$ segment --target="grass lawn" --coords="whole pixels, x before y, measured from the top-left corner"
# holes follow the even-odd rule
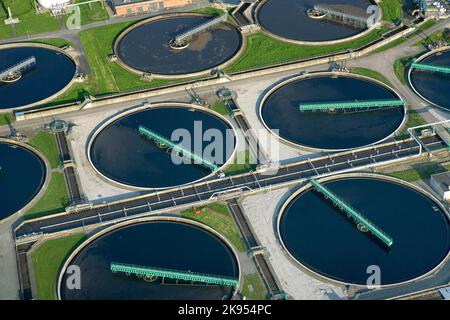
[[[37,149],[46,156],[52,168],[57,168],[60,164],[61,161],[57,145],[56,138],[52,133],[41,131],[34,137],[29,141],[30,145]]]
[[[205,207],[199,207],[200,213],[196,214],[193,209],[185,210],[181,212],[182,216],[193,220],[201,222],[209,226],[221,234],[230,241],[239,252],[244,252],[246,249],[243,241],[231,215],[228,210],[227,206],[217,203],[215,203]]]
[[[14,18],[18,18],[22,21],[15,25],[16,31],[16,36],[22,36],[36,34],[58,30],[61,28],[56,18],[49,13],[36,14],[35,8],[33,0],[2,0],[0,4],[0,38],[8,38],[13,35],[11,26],[4,25],[3,20],[7,18],[7,8],[10,7]]]
[[[409,138],[410,136],[407,130],[408,128],[423,125],[427,123],[417,111],[413,110],[408,110],[408,120],[404,128],[399,132],[397,134],[395,138],[397,140],[401,140]]]
[[[391,87],[392,87],[392,84],[391,83],[385,76],[378,72],[370,69],[360,67],[356,67],[351,70],[352,73],[354,73],[372,78],[381,82]]]
[[[377,39],[388,29],[381,28],[373,31],[367,35],[358,39],[334,45],[320,46],[316,46],[300,45],[289,43],[275,39],[261,32],[253,34],[247,36],[247,48],[237,62],[224,69],[228,73],[233,73],[246,70],[303,59],[321,55],[342,52],[351,49],[356,49]]]
[[[405,57],[397,59],[394,63],[394,71],[397,77],[401,82],[401,83],[406,85],[407,83],[407,74],[406,76],[407,68],[410,63],[415,57],[409,56],[411,57]]]
[[[400,45],[406,41],[407,40],[412,38],[435,25],[436,24],[436,20],[429,20],[425,22],[421,25],[421,26],[414,31],[409,34],[405,37],[400,38],[374,51],[373,54],[385,51]],[[426,39],[422,39],[422,40],[415,44],[415,46],[420,45],[418,44],[424,45],[430,41],[431,40],[427,37]]]
[[[14,115],[11,113],[0,113],[0,126],[5,125],[7,125],[14,122],[15,120]]]
[[[245,150],[238,153],[233,163],[232,163],[225,168],[224,173],[227,175],[235,175],[251,171],[256,169],[257,165],[256,163],[249,163],[252,162],[256,162],[254,161],[250,161],[251,159],[251,155],[249,150]],[[246,161],[241,161],[244,160]]]
[[[218,100],[216,101],[215,101],[212,107],[212,110],[220,114],[225,116],[229,115],[229,111],[227,107],[223,101],[219,100]]]
[[[446,42],[448,45],[450,42],[450,33],[445,31],[446,30],[440,30],[430,35],[426,38],[419,41],[414,45],[417,46],[425,46],[426,44],[433,43],[440,41]]]
[[[41,300],[52,300],[56,299],[56,285],[59,271],[64,261],[77,244],[81,243],[85,238],[85,234],[77,234],[75,235],[68,236],[61,238],[49,240],[38,247],[32,254],[32,259],[34,270],[37,298]]]
[[[65,207],[69,204],[69,199],[65,182],[63,174],[58,172],[53,172],[51,175],[51,179],[47,189],[43,196],[39,199],[37,203],[25,214],[25,219],[30,219],[42,216],[54,214],[64,212]]]
[[[407,38],[403,37],[401,38],[400,38],[373,51],[372,54],[380,53],[395,47],[399,45],[400,45],[406,41],[406,39]]]
[[[93,22],[100,21],[104,21],[109,19],[108,13],[105,8],[106,4],[97,2],[93,3],[90,3],[79,6],[81,15],[81,25],[85,25]],[[79,3],[86,2],[86,0],[75,0],[74,3]],[[69,15],[65,15],[65,22],[66,24],[68,19]]]
[[[448,171],[450,170],[450,164],[445,165],[443,166],[439,164],[435,163],[430,163],[432,164],[419,165],[413,168],[406,170],[392,173],[388,173],[388,175],[394,177],[410,182],[414,182],[430,178],[431,175]]]
[[[252,273],[254,274],[249,274],[245,275],[243,280],[244,280],[242,291],[241,293],[248,299],[251,300],[263,300],[267,299],[267,291],[258,273]]]
[[[56,38],[42,38],[44,39],[40,39],[29,41],[28,42],[34,43],[38,43],[45,44],[53,46],[60,48],[67,46],[72,46],[72,43],[69,41],[64,39]]]
[[[396,20],[404,18],[403,17],[403,13],[402,6],[403,0],[382,0],[380,4],[379,4],[383,12],[383,20],[392,22]]]
[[[407,68],[410,62],[414,59],[423,54],[421,53],[420,55],[414,56],[403,57],[398,59],[394,62],[394,69],[395,73],[398,78],[403,84],[407,84],[407,75],[406,77]],[[436,23],[434,20],[431,20],[426,22],[419,28],[414,33],[410,34],[407,38],[410,38],[431,27]],[[428,41],[425,39],[420,41],[424,41]],[[418,44],[419,43],[421,43],[419,40]]]
[[[226,12],[222,10],[217,8],[211,7],[207,7],[205,8],[197,9],[190,11],[189,12],[202,14],[216,16],[222,16]],[[234,11],[234,8],[233,9]]]
[[[91,86],[92,93],[98,95],[112,93],[124,92],[177,83],[187,80],[154,80],[150,82],[141,80],[139,76],[124,69],[118,64],[114,62],[110,62],[108,56],[113,52],[113,43],[117,35],[134,22],[127,22],[94,28],[80,32],[80,39],[83,45],[93,76]]]
[[[52,101],[39,106],[41,108],[51,107],[57,105],[76,102],[77,101],[82,101],[86,95],[94,95],[93,85],[93,81],[89,80],[87,82],[79,83],[74,83],[70,86],[66,92],[52,100]]]
[[[16,31],[16,36],[23,36],[36,34],[59,30],[61,27],[57,19],[48,12],[37,14],[35,9],[34,0],[2,0],[0,3],[0,38],[3,39],[8,38],[13,36],[12,27],[3,23],[3,20],[7,18],[7,8],[10,7],[14,18],[19,18],[21,22],[15,25]],[[95,3],[87,4],[80,6],[81,20],[81,25],[83,25],[97,21],[103,21],[109,18],[106,10],[102,4],[98,2]],[[64,18],[64,23],[66,23],[70,15],[66,15]],[[74,0],[78,3],[84,2],[87,0]]]

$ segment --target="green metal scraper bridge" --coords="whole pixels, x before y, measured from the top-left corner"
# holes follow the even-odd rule
[[[434,72],[446,74],[450,74],[450,67],[448,66],[436,65],[432,64],[428,64],[418,63],[414,62],[413,64],[412,62],[411,68],[413,68],[421,70]]]
[[[404,106],[404,100],[392,99],[390,100],[379,100],[343,101],[329,102],[307,103],[301,103],[298,107],[301,112],[308,111],[325,111],[348,110],[361,110],[376,109],[390,107],[397,107]]]
[[[140,134],[155,142],[159,148],[169,148],[175,151],[180,153],[184,156],[192,160],[195,164],[199,164],[209,169],[214,172],[220,170],[219,166],[211,162],[204,159],[200,156],[186,149],[181,146],[174,143],[170,140],[159,134],[141,125],[138,128]]]
[[[158,268],[145,266],[141,266],[119,263],[115,262],[111,262],[110,267],[111,272],[116,273],[122,273],[128,275],[126,276],[133,275],[140,277],[157,277],[174,279],[187,281],[200,282],[204,283],[236,287],[238,286],[238,280],[234,278],[229,277],[198,273],[175,270],[162,268]]]
[[[343,201],[343,200],[326,187],[312,178],[309,182],[314,188],[316,190],[324,195],[326,199],[331,201],[334,205],[347,214],[347,216],[352,218],[357,225],[360,225],[368,230],[372,234],[377,238],[383,242],[386,246],[390,248],[393,243],[393,239],[362,214]]]

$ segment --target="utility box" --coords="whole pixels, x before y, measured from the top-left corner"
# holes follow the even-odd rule
[[[439,196],[439,197],[445,201],[445,202],[450,203],[450,172],[445,172],[443,173],[435,174],[431,176],[431,185],[432,187]]]

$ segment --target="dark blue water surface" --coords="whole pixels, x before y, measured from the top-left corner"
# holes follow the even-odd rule
[[[395,93],[373,82],[347,76],[341,77],[318,76],[290,82],[272,93],[263,104],[261,115],[267,126],[272,129],[279,129],[280,136],[291,142],[309,147],[323,149],[343,149],[359,147],[374,143],[393,133],[400,125],[404,117],[404,109],[399,107],[359,112],[338,112],[334,113],[322,112],[299,112],[298,107],[299,103],[341,101],[392,99],[400,99]]]
[[[431,102],[446,109],[450,110],[450,100],[449,96],[450,88],[450,75],[440,73],[424,71],[414,69],[411,74],[411,82],[414,88],[425,98]],[[450,67],[450,50],[444,52],[432,55],[421,61],[421,63],[441,65]]]
[[[371,5],[371,2],[367,0],[269,0],[259,9],[258,18],[259,22],[263,28],[274,34],[284,38],[300,41],[325,41],[336,40],[348,37],[353,36],[363,31],[363,30],[332,22],[325,20],[318,20],[309,18],[306,12],[316,4],[333,4],[350,5],[364,9]]]
[[[224,153],[219,166],[227,161],[233,152],[235,143],[233,132],[227,129],[231,129],[228,124],[212,114],[180,107],[165,107],[161,108],[153,108],[128,115],[113,122],[100,132],[93,142],[90,152],[93,164],[101,173],[112,179],[131,186],[151,188],[160,188],[185,184],[202,178],[212,173],[209,169],[195,164],[174,164],[171,153],[159,148],[153,143],[138,133],[138,126],[142,125],[170,139],[175,129],[187,129],[191,134],[192,140],[180,142],[190,150],[194,150],[195,139],[200,143],[194,134],[195,121],[200,121],[203,134],[209,129],[214,129],[224,137],[223,141],[217,140],[220,148]],[[205,159],[214,161],[209,155],[206,148],[212,142],[204,141],[202,143]],[[230,134],[230,147],[226,148],[226,133]]]
[[[44,183],[46,170],[44,162],[34,153],[20,146],[0,141],[0,220],[18,211],[34,198]]]
[[[110,270],[110,263],[115,262],[196,272],[238,278],[239,274],[238,265],[235,257],[230,248],[218,238],[205,230],[188,224],[175,222],[150,222],[137,224],[119,229],[106,234],[95,240],[80,251],[70,263],[80,267],[82,276],[81,281],[81,290],[70,290],[63,284],[60,292],[62,299],[220,299],[231,294],[231,287],[226,287],[185,284],[181,285],[162,285],[160,278],[154,282],[147,282],[143,280],[124,276],[113,275]],[[65,284],[66,277],[61,283]]]
[[[180,34],[213,18],[202,16],[173,16],[151,21],[132,30],[121,40],[118,46],[118,56],[127,64],[135,69],[149,73],[175,75],[193,73],[213,68],[227,61],[237,53],[242,43],[242,37],[237,29],[228,24],[224,24],[196,36],[190,41],[190,45],[185,50],[174,50],[170,48],[169,41]]]
[[[369,265],[378,265],[381,269],[381,282],[385,285],[413,279],[431,270],[440,263],[450,250],[450,230],[448,221],[443,211],[431,200],[422,194],[410,188],[382,180],[365,178],[348,179],[329,181],[325,185],[354,208],[362,213],[393,238],[392,250],[386,250],[367,233],[360,232],[353,223],[344,218],[344,214],[333,206],[315,191],[308,190],[302,193],[289,204],[280,221],[280,234],[287,248],[296,259],[311,269],[333,279],[356,284],[365,284],[368,277],[366,270]]]
[[[14,108],[34,103],[49,97],[57,93],[65,87],[72,79],[75,73],[76,67],[74,61],[65,55],[54,50],[35,47],[17,47],[17,48],[0,49],[0,70],[2,71],[32,56],[36,57],[36,64],[35,68],[23,74],[21,79],[16,82],[10,83],[6,83],[0,82],[0,109]]]

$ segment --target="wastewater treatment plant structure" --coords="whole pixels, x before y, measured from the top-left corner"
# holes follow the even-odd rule
[[[308,300],[444,299],[450,278],[450,116],[450,54],[447,6],[410,0],[406,6],[389,1],[343,0],[179,1],[165,0],[157,4],[151,1],[66,1],[22,9],[12,4],[5,21],[5,38],[0,40],[0,245],[0,299],[111,300],[235,300]],[[77,28],[70,28],[72,7],[80,8],[81,22]],[[75,289],[70,284],[77,269],[83,275]],[[377,284],[369,286],[370,272],[380,272]]]

